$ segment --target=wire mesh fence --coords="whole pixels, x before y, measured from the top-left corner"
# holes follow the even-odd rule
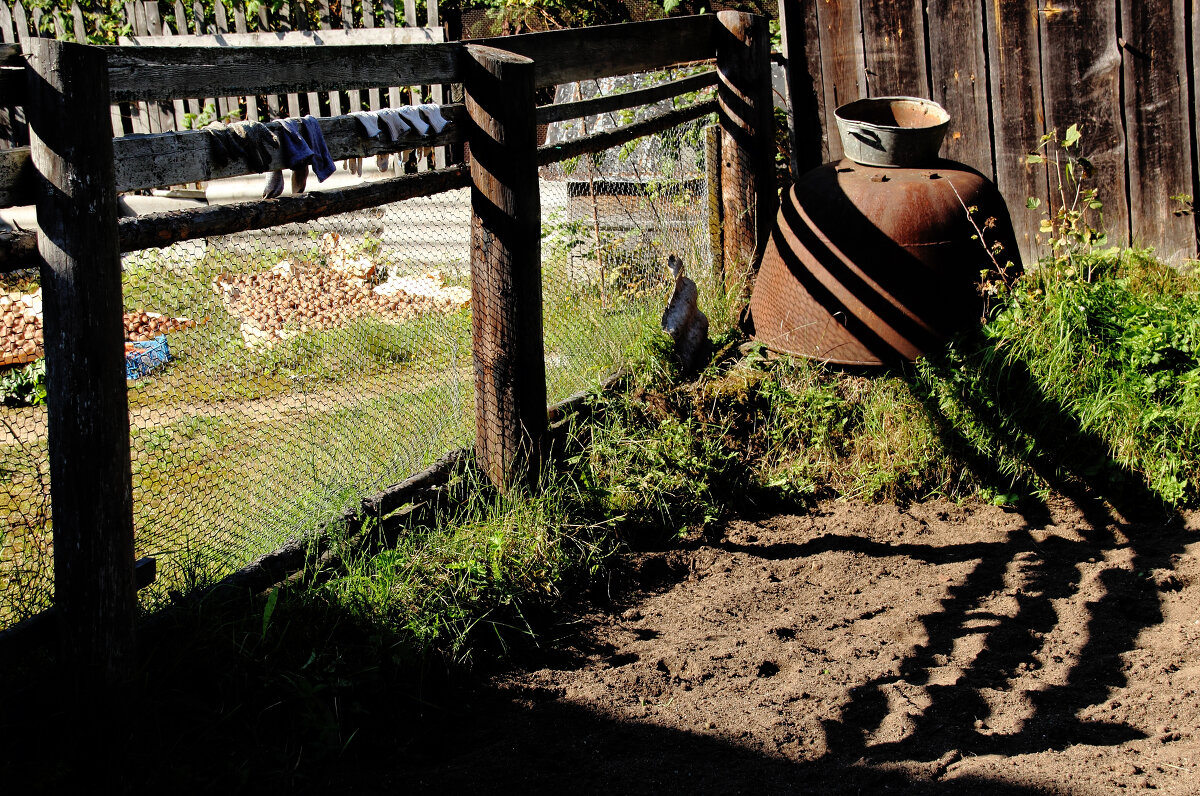
[[[710,205],[706,166],[706,128],[713,120],[706,117],[609,149],[543,167],[540,176],[543,225],[543,287],[548,399],[553,402],[585,386],[604,370],[610,371],[627,361],[633,348],[658,331],[660,313],[674,283],[666,265],[671,254],[680,258],[701,287],[701,303],[716,301],[721,293],[713,274],[712,243],[713,224],[720,224]],[[620,127],[671,108],[669,100],[651,106],[550,124],[546,143],[554,144]],[[562,85],[556,91],[556,102],[577,101],[672,79],[677,75],[668,72]]]
[[[471,329],[469,190],[457,190],[313,221],[134,252],[122,260],[136,554],[158,560],[158,579],[140,594],[146,607],[213,581],[293,538],[302,538],[369,495],[422,469],[447,451],[471,443],[475,408]],[[711,120],[701,119],[628,144],[541,169],[543,316],[548,401],[556,402],[621,366],[654,329],[671,285],[666,258],[675,253],[702,286],[702,302],[718,295],[710,248],[714,220],[709,203],[704,127]],[[7,370],[0,419],[0,491],[4,523],[0,557],[0,629],[49,606],[54,588],[45,413],[36,391],[43,389],[37,273],[6,276],[1,305]],[[654,108],[551,125],[550,137],[592,134],[640,118]],[[559,89],[588,97],[620,88],[602,83]],[[373,172],[368,160],[363,179],[390,176]]]

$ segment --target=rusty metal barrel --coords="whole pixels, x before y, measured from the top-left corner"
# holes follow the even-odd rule
[[[783,199],[751,296],[749,317],[755,339],[776,351],[844,365],[883,365],[913,359],[944,345],[952,335],[979,324],[984,308],[980,272],[995,272],[996,266],[988,249],[997,243],[1002,248],[994,255],[1000,266],[1012,262],[1011,275],[1020,271],[1020,260],[1007,207],[995,186],[980,173],[960,163],[938,159],[916,169],[865,165],[848,159],[818,167],[800,178]]]

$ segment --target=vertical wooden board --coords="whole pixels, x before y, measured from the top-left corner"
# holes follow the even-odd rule
[[[825,119],[826,137],[830,161],[842,159],[843,152],[834,114],[836,107],[866,96],[866,77],[863,64],[863,48],[861,32],[860,6],[857,0],[818,0],[817,7],[820,36],[823,106],[826,110]]]
[[[820,31],[817,14],[817,5],[823,0],[780,0],[779,8],[783,50],[786,58],[786,72],[788,96],[788,116],[792,179],[828,160],[829,144],[824,119],[825,114],[821,56]]]
[[[341,0],[341,28],[348,30],[354,28],[353,8],[353,4],[352,0]],[[363,109],[361,91],[356,89],[349,89],[347,92],[348,106],[348,112],[355,112]]]
[[[234,19],[234,28],[237,33],[244,33],[248,32],[248,25],[246,13],[243,4],[243,0],[235,0],[233,5]],[[246,119],[250,121],[259,121],[258,96],[246,96],[238,99],[244,100],[246,108]]]
[[[171,105],[159,102],[148,103],[151,132],[163,132],[178,129],[175,124],[174,113]],[[145,18],[145,28],[148,34],[152,36],[163,35],[162,22],[157,0],[144,0],[139,7],[140,12]]]
[[[193,5],[193,30],[196,35],[201,35],[205,33],[207,29],[205,22],[204,8],[200,0],[194,0]]]
[[[404,0],[404,5],[405,25],[411,27],[417,26],[417,20],[415,0]]]
[[[375,12],[372,0],[362,0],[363,24],[364,28],[371,29],[375,27]],[[381,94],[379,89],[370,89],[368,92],[368,104],[370,110],[378,110],[382,107]]]
[[[1037,147],[1045,130],[1040,59],[1039,15],[1038,0],[985,0],[989,71],[994,141],[996,183],[1009,207],[1023,261],[1033,263],[1042,253],[1038,241],[1040,220],[1045,212],[1049,194],[1045,167],[1027,165],[1026,156]],[[1025,209],[1028,198],[1040,200],[1044,205],[1038,210]]]
[[[384,27],[396,27],[395,0],[382,0],[384,23]]]
[[[1129,241],[1129,213],[1126,190],[1126,147],[1120,98],[1122,66],[1117,33],[1117,0],[1042,0],[1041,27],[1042,77],[1047,127],[1062,135],[1071,124],[1078,124],[1083,135],[1081,151],[1092,161],[1097,171],[1091,185],[1099,189],[1098,199],[1103,203],[1104,226],[1113,245],[1126,245]],[[1051,199],[1054,206],[1059,204],[1056,175],[1051,174]]]
[[[427,19],[426,26],[434,29],[440,25],[439,16],[439,10],[437,0],[426,0],[427,10]]]
[[[330,0],[318,0],[318,7],[319,28],[322,30],[332,30],[332,16]],[[332,116],[341,115],[343,106],[341,95],[338,91],[328,91],[329,112]],[[310,106],[310,112],[314,115],[319,115],[313,112]]]
[[[71,7],[72,25],[76,41],[80,43],[87,43],[88,39],[83,10],[77,2],[73,2]]]
[[[1191,217],[1173,215],[1176,205],[1170,196],[1193,193],[1193,162],[1183,155],[1190,143],[1188,110],[1189,80],[1187,65],[1185,3],[1181,0],[1143,0],[1121,3],[1122,15],[1125,115],[1129,136],[1127,152],[1132,243],[1154,246],[1160,255],[1173,260],[1196,255],[1195,227]]]
[[[13,6],[12,15],[16,36],[18,42],[24,44],[28,41],[30,37],[28,17],[23,5],[20,0],[16,0]]]
[[[961,0],[928,0],[928,36],[930,63],[931,98],[946,108],[952,119],[941,151],[943,156],[966,164],[994,178],[995,174],[989,116],[987,74],[985,55],[985,31],[982,9],[977,3],[966,3]]]
[[[6,2],[0,1],[0,36],[4,43],[17,43],[17,39],[15,36],[12,14]]]
[[[872,0],[862,5],[863,49],[867,96],[886,96],[897,95],[925,97],[929,95],[929,84],[925,61],[925,32],[922,0]]]

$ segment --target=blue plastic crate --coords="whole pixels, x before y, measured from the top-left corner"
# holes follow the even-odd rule
[[[170,359],[169,346],[165,335],[159,335],[154,340],[132,343],[134,350],[127,350],[125,354],[126,374],[128,380],[134,380],[140,378],[165,365]]]

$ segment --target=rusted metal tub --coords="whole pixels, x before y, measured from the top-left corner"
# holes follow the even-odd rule
[[[1006,205],[993,183],[969,167],[949,161],[937,161],[922,169],[868,166],[847,159],[818,167],[798,180],[784,199],[751,296],[749,317],[754,337],[775,351],[846,365],[878,365],[913,359],[944,344],[952,334],[979,324],[984,305],[979,288],[981,272],[995,269],[966,208],[978,208],[972,215],[979,227],[994,219],[983,235],[987,244],[1000,243],[999,264],[1013,261],[1013,273],[1020,270],[1019,256]]]

